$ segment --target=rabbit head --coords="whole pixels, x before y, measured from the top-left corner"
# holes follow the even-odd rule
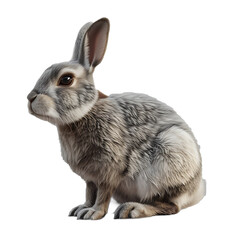
[[[28,95],[28,104],[29,112],[40,119],[45,120],[57,125],[62,124],[68,124],[76,121],[83,117],[94,105],[98,97],[98,93],[95,88],[92,75],[95,68],[102,60],[106,49],[108,39],[109,27],[109,21],[105,17],[95,22],[85,24],[80,30],[76,40],[72,59],[68,62],[54,64],[45,70],[36,84],[34,88]]]

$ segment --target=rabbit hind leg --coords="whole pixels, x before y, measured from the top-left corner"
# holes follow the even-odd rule
[[[114,217],[115,219],[134,218],[140,218],[153,216],[158,215],[166,215],[175,214],[179,212],[179,210],[178,206],[173,203],[157,202],[155,202],[151,204],[146,204],[134,202],[127,202],[122,204],[115,210]]]

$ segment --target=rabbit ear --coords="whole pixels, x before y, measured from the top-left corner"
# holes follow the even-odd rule
[[[73,56],[73,60],[76,60],[81,64],[87,69],[91,72],[102,60],[106,49],[108,38],[109,28],[110,26],[109,21],[107,18],[103,18],[93,23],[89,23],[83,26],[78,35],[76,42]],[[80,48],[78,50],[78,52],[76,48]]]
[[[84,37],[87,31],[92,24],[91,22],[87,23],[80,29],[80,30],[77,37],[74,48],[72,59],[72,61],[80,61],[80,56],[81,50],[83,46]]]

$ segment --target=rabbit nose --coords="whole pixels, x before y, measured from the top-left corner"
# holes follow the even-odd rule
[[[27,98],[31,104],[33,101],[34,101],[37,96],[38,95],[36,91],[32,90],[34,91],[32,91],[28,94]]]

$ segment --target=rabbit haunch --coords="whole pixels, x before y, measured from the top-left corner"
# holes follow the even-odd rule
[[[193,205],[199,202],[205,194],[205,183],[202,179],[202,169],[201,158],[197,142],[191,130],[179,115],[170,107],[156,99],[143,94],[127,93],[110,95],[109,97],[96,90],[93,79],[93,73],[96,66],[102,61],[107,45],[109,29],[109,21],[105,17],[93,23],[86,23],[79,32],[76,40],[72,59],[68,62],[56,64],[46,69],[28,96],[29,112],[40,119],[49,121],[57,126],[63,159],[68,163],[72,170],[86,181],[86,202],[70,210],[69,216],[77,216],[77,219],[101,219],[107,212],[111,197],[115,198],[121,204],[115,211],[114,218],[136,218],[164,214],[175,214],[183,208]],[[61,79],[66,78],[71,80],[62,84]]]

